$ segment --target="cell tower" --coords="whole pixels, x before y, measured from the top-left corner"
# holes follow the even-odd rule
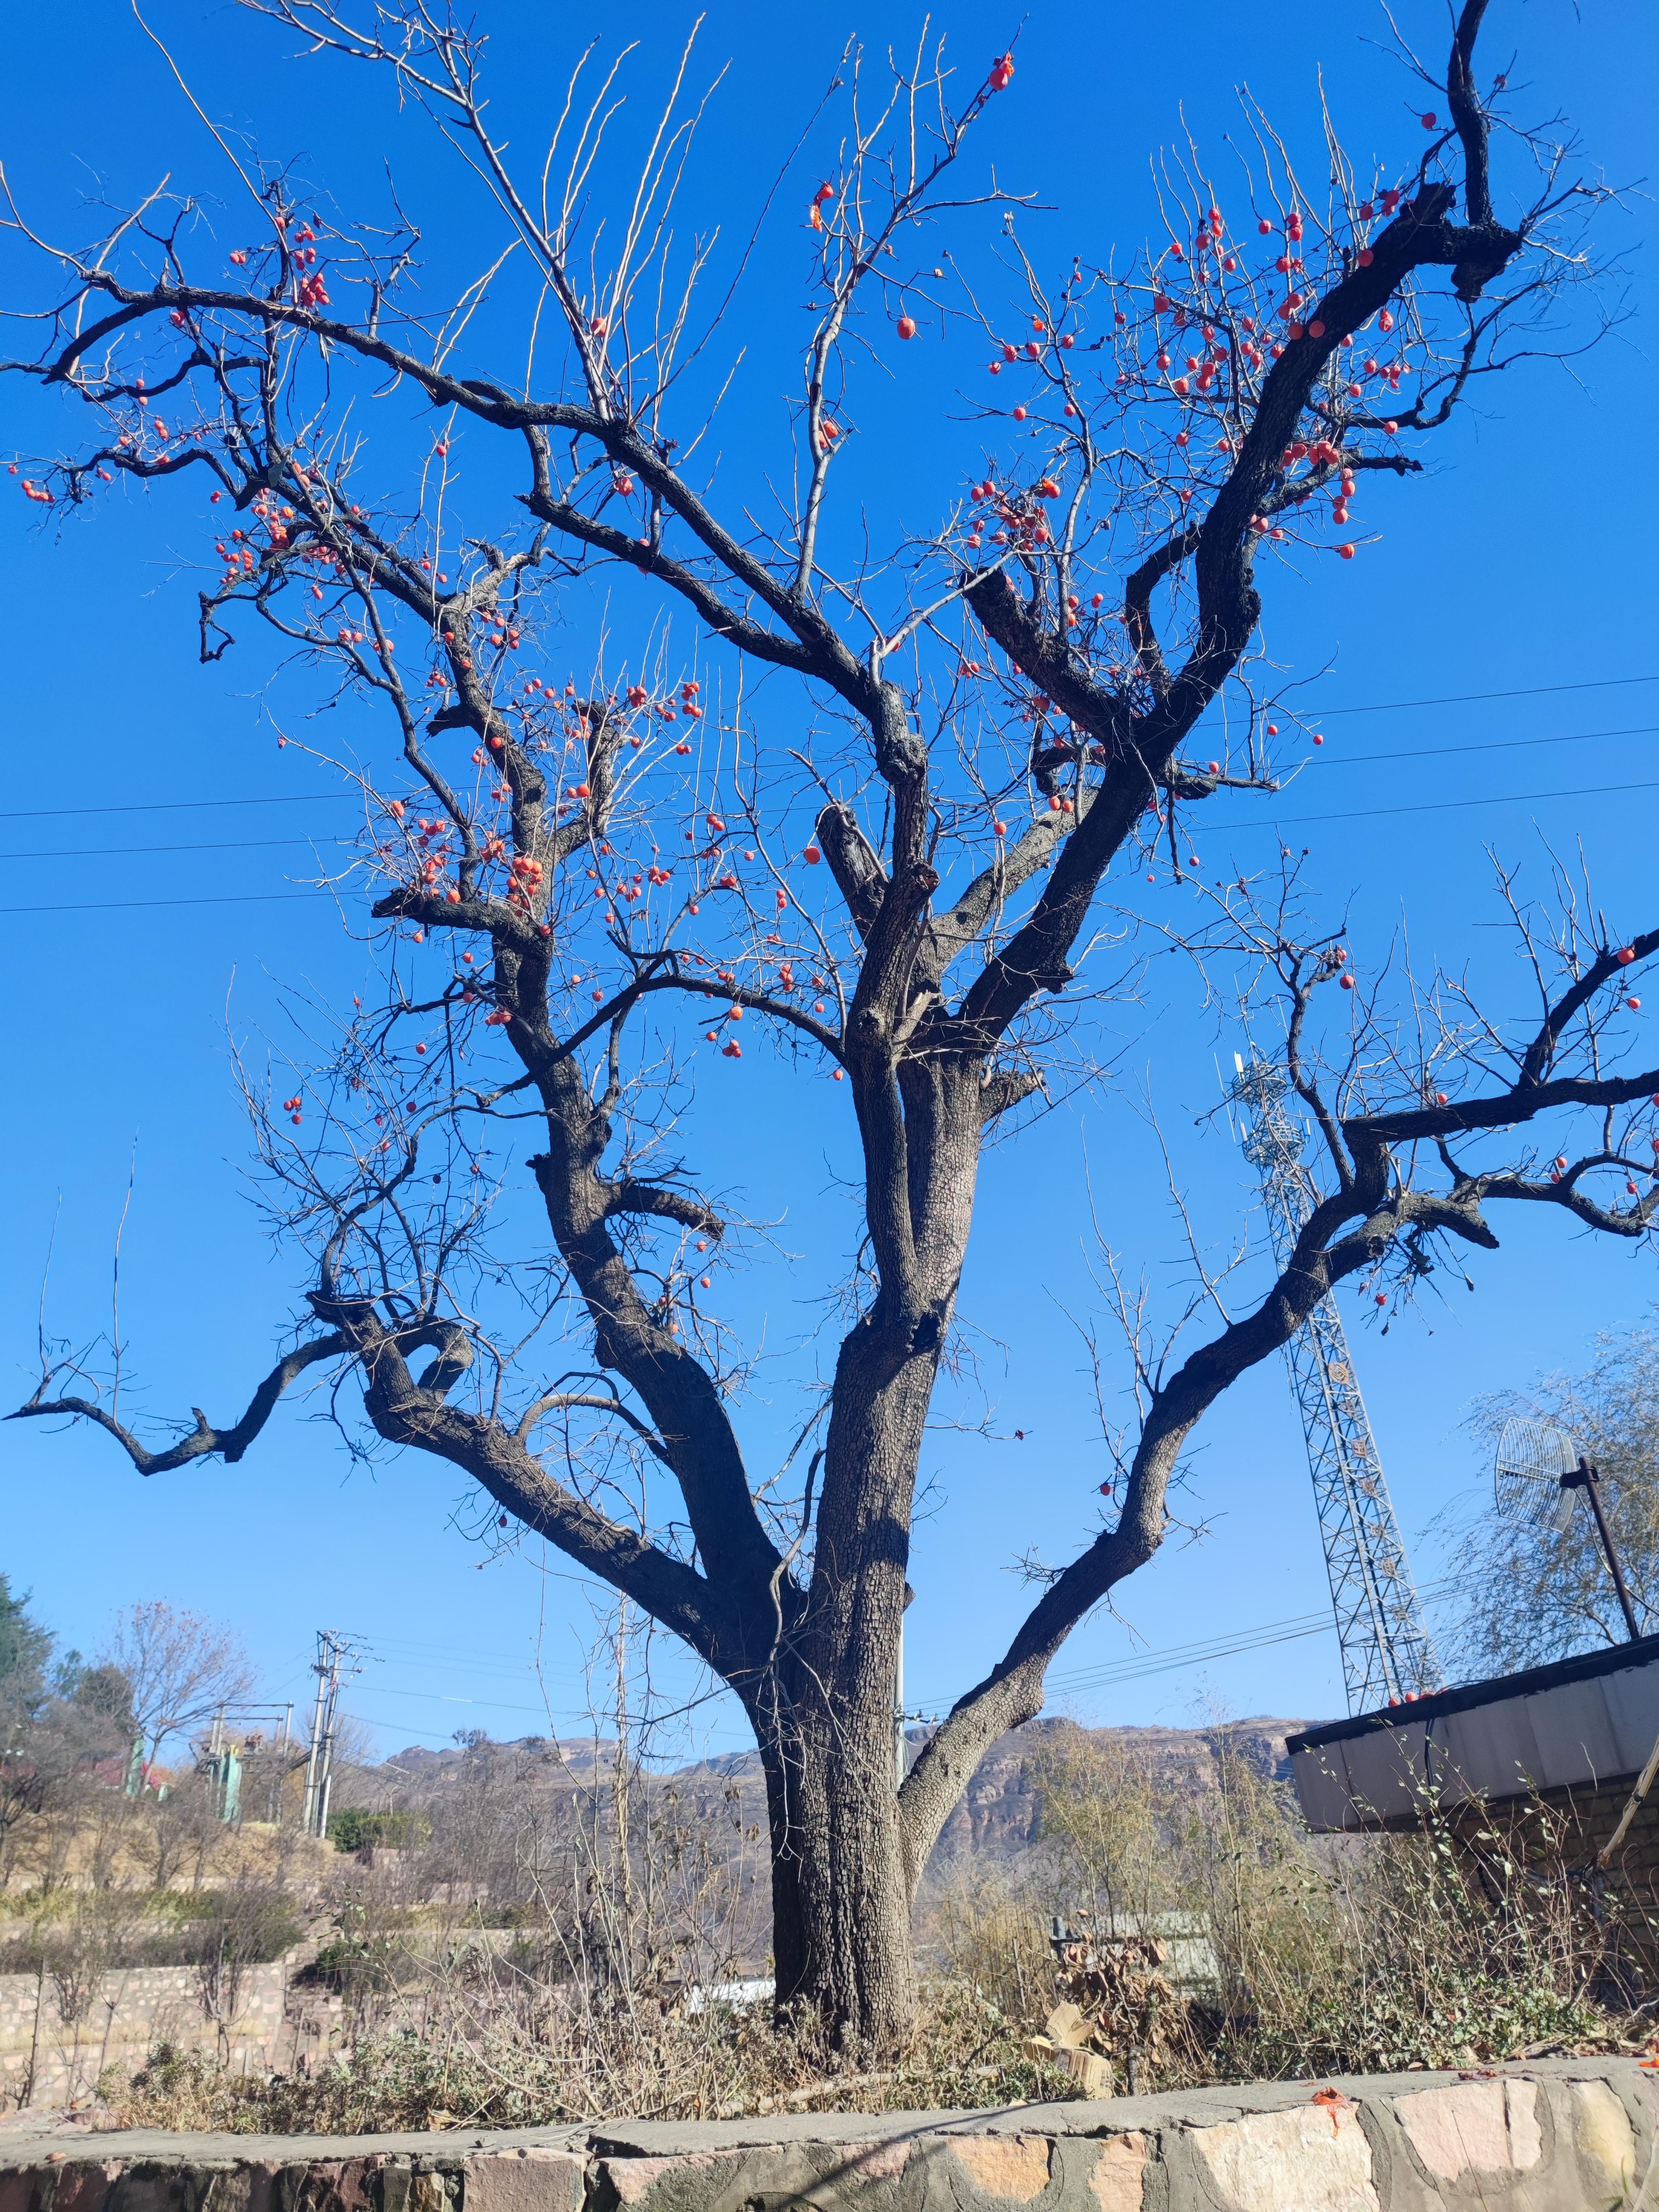
[[[1327,1294],[1285,1348],[1291,1389],[1303,1422],[1341,1651],[1349,1712],[1373,1711],[1390,1701],[1443,1686],[1443,1676],[1425,1624],[1334,1296]],[[1284,1267],[1318,1195],[1303,1158],[1305,1132],[1285,1105],[1289,1080],[1281,1070],[1253,1055],[1249,1066],[1236,1054],[1237,1078],[1228,1095],[1251,1116],[1242,1149],[1261,1174],[1276,1261]]]

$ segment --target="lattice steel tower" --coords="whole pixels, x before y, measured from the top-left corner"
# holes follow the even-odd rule
[[[1341,1650],[1349,1711],[1375,1711],[1393,1699],[1443,1686],[1443,1677],[1421,1609],[1334,1296],[1327,1294],[1285,1348],[1292,1391],[1303,1423]],[[1305,1130],[1285,1108],[1288,1079],[1282,1071],[1254,1056],[1249,1066],[1236,1054],[1237,1079],[1228,1095],[1251,1116],[1243,1151],[1261,1174],[1273,1250],[1281,1269],[1286,1263],[1318,1194],[1303,1158]]]

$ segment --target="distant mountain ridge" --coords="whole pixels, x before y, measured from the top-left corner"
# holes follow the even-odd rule
[[[1064,1719],[1040,1719],[1004,1735],[989,1748],[941,1833],[923,1879],[923,1898],[972,1865],[1015,1870],[1037,1844],[1041,1803],[1027,1765],[1046,1743],[1078,1725]],[[1219,1787],[1219,1753],[1224,1742],[1243,1755],[1263,1778],[1285,1781],[1290,1772],[1285,1739],[1310,1723],[1301,1718],[1256,1717],[1194,1729],[1152,1726],[1080,1729],[1084,1737],[1134,1748],[1172,1793],[1201,1795]],[[510,1743],[435,1750],[413,1746],[362,1777],[406,1802],[418,1802],[461,1784],[482,1750],[535,1759],[555,1787],[562,1777],[579,1786],[602,1780],[616,1753],[615,1741],[594,1736],[571,1739],[526,1738]],[[673,1789],[692,1817],[731,1826],[732,1787],[740,1794],[742,1820],[764,1828],[765,1802],[758,1753],[748,1750],[648,1773],[649,1789]],[[391,1793],[384,1788],[393,1773],[400,1773],[406,1787]],[[916,1728],[909,1734],[918,1750],[929,1731]]]
[[[990,1747],[941,1833],[923,1880],[926,1891],[973,1863],[1016,1869],[1038,1841],[1041,1806],[1026,1765],[1041,1746],[1075,1725],[1065,1720],[1041,1719],[1006,1735]],[[1285,1739],[1309,1724],[1301,1719],[1259,1717],[1205,1728],[1182,1729],[1155,1726],[1081,1729],[1083,1737],[1127,1746],[1137,1751],[1171,1793],[1200,1795],[1219,1788],[1219,1749],[1224,1739],[1265,1778],[1285,1782],[1291,1773]]]

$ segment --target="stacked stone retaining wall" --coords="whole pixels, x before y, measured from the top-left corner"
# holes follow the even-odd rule
[[[0,2113],[22,2106],[63,2106],[91,2097],[101,2075],[113,2068],[130,2076],[156,2043],[222,2053],[236,2071],[290,2070],[298,2057],[316,2055],[328,2046],[339,2004],[322,1993],[291,1990],[292,1958],[244,1969],[236,1989],[234,2015],[221,2023],[204,2008],[201,1980],[194,1967],[149,1967],[106,1972],[85,1991],[61,1990],[51,1974],[0,1976]]]
[[[1590,1873],[1598,1854],[1609,1843],[1626,1808],[1632,1785],[1628,1778],[1598,1789],[1583,1784],[1538,1791],[1530,1796],[1457,1806],[1445,1816],[1449,1832],[1478,1885],[1491,1896],[1514,1893],[1510,1866],[1528,1867],[1546,1878],[1543,1899],[1559,1899],[1559,1874],[1564,1862],[1585,1874],[1587,1896],[1593,1887],[1604,1951],[1604,1967],[1614,2005],[1650,1998],[1659,1987],[1659,1788],[1640,1805],[1608,1867]]]
[[[1248,2087],[984,2112],[793,2118],[695,2124],[645,2123],[578,2129],[331,2139],[11,2131],[0,2138],[0,2212],[1659,2212],[1653,2080],[1633,2062],[1616,2059],[1512,2065],[1489,2075],[1411,2075]]]

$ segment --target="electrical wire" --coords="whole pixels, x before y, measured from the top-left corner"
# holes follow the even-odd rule
[[[337,787],[329,793],[257,795],[238,799],[163,802],[137,802],[96,807],[0,812],[0,822],[88,817],[110,814],[313,802],[321,799],[337,799],[355,795]],[[1472,695],[1450,695],[1442,698],[1320,708],[1313,719],[1330,719],[1339,715],[1413,709],[1449,704],[1474,703],[1529,696],[1537,696],[1659,682],[1659,674],[1604,679],[1588,679],[1571,684],[1534,686]],[[1639,734],[1634,731],[1577,733],[1584,737]],[[1368,758],[1413,757],[1413,753],[1360,757]],[[1474,750],[1477,747],[1432,748],[1434,751]]]
[[[1659,724],[1608,730],[1504,740],[1478,741],[1468,744],[1412,749],[1354,756],[1341,754],[1324,757],[1317,763],[1321,769],[1391,760],[1442,757],[1453,754],[1613,738],[1659,733]],[[218,841],[204,842],[131,848],[56,848],[38,852],[0,853],[0,861],[140,856],[315,846],[316,838]],[[259,802],[223,801],[191,804],[233,805]],[[0,816],[0,820],[33,817]],[[93,811],[118,811],[124,810],[89,810]]]
[[[1475,741],[1468,744],[1384,751],[1364,755],[1336,754],[1320,757],[1319,767],[1346,767],[1373,762],[1442,757],[1468,752],[1523,748],[1539,745],[1651,734],[1659,732],[1659,725],[1633,726],[1621,729],[1500,740]]]
[[[0,813],[0,821],[62,818],[166,811],[188,811],[246,805],[307,803],[321,799],[337,799],[352,794],[337,787],[328,793],[252,796],[246,798],[180,802],[133,802],[106,806],[42,810]]]
[[[1388,807],[1371,806],[1303,817],[1268,817],[1254,822],[1204,823],[1204,834],[1228,836],[1239,832],[1431,811],[1451,811],[1584,796],[1610,796],[1659,789],[1659,780],[1515,794],[1482,794],[1472,799],[1417,803]],[[232,903],[263,902],[286,898],[319,898],[332,895],[321,890],[260,894],[240,894],[134,901],[87,900],[46,906],[33,904],[0,909],[0,915],[46,915],[72,912],[95,913]],[[228,844],[216,847],[126,848],[136,853],[197,849],[239,849]],[[270,841],[312,844],[314,840]]]
[[[1568,684],[1543,685],[1469,695],[1450,695],[1438,698],[1319,708],[1321,716],[1413,709],[1451,704],[1474,703],[1517,697],[1544,696],[1600,688],[1613,688],[1659,681],[1659,676],[1650,675],[1605,679],[1588,679]]]
[[[1238,1628],[1218,1638],[1186,1645],[1147,1651],[1047,1678],[1046,1691],[1062,1694],[1138,1680],[1158,1674],[1192,1670],[1213,1660],[1319,1635],[1337,1633],[1334,1616],[1328,1607],[1316,1612],[1271,1623]],[[1419,1588],[1419,1600],[1431,1604],[1453,1594],[1459,1586],[1458,1577],[1449,1577]]]
[[[235,903],[265,902],[289,899],[327,897],[330,894],[320,890],[254,894],[241,894],[137,901],[100,901],[87,900],[52,905],[33,904],[0,909],[0,915],[52,915],[72,912],[94,915],[118,911]]]
[[[546,1706],[529,1707],[501,1701],[435,1692],[394,1689],[379,1682],[370,1686],[369,1694],[376,1699],[387,1698],[430,1703],[438,1702],[481,1710],[546,1717]]]
[[[1047,1679],[1050,1689],[1078,1687],[1147,1664],[1171,1665],[1199,1663],[1210,1657],[1255,1641],[1272,1642],[1335,1628],[1334,1617],[1328,1606],[1307,1613],[1270,1623],[1242,1627],[1190,1644],[1134,1653],[1079,1669],[1050,1674]]]
[[[1206,834],[1315,825],[1340,821],[1591,796],[1612,796],[1659,788],[1659,781],[1510,794],[1484,793],[1474,798],[1374,806],[1298,817],[1263,817],[1253,821],[1203,824]],[[81,912],[138,911],[330,896],[324,890],[303,890],[258,894],[196,895],[160,899],[60,902],[0,908],[5,916]],[[192,844],[0,854],[0,861],[164,856],[200,852],[266,850],[303,846],[314,848],[315,838],[217,841]],[[337,789],[330,793],[258,796],[241,799],[150,802],[102,807],[0,813],[0,821],[60,818],[261,805],[307,803],[351,795]],[[1350,766],[1373,762],[1655,734],[1656,726],[1378,752],[1362,756],[1334,756],[1322,766]],[[1325,716],[1528,696],[1657,681],[1659,677],[1635,677],[1471,695],[1322,710]]]
[[[37,852],[0,853],[0,861],[39,860],[154,855],[239,850],[245,851],[304,847],[315,848],[315,838],[294,838],[109,848],[62,848]]]
[[[1320,768],[1348,767],[1362,763],[1574,742],[1583,742],[1659,733],[1659,724],[1614,729],[1380,752],[1358,756],[1335,755],[1319,762]],[[130,848],[56,848],[38,852],[0,853],[0,861],[101,858],[279,848],[316,845],[314,836],[287,839],[234,840]],[[1427,802],[1418,811],[1485,804],[1520,803],[1527,799],[1600,794],[1617,790],[1650,788],[1649,785],[1618,785],[1572,792],[1502,795],[1482,794],[1475,799]],[[165,811],[158,808],[83,810],[89,812]],[[257,801],[190,802],[193,805],[234,805],[264,803]],[[1294,818],[1316,820],[1355,818],[1346,814]],[[0,821],[37,817],[0,815]],[[1377,810],[1358,810],[1366,816]]]
[[[1610,796],[1659,789],[1659,780],[1516,794],[1483,794],[1471,799],[1413,803],[1390,806],[1370,806],[1331,813],[1288,817],[1276,817],[1254,821],[1204,824],[1205,835],[1229,836],[1243,830],[1277,830],[1283,827],[1360,819],[1370,820],[1383,817],[1589,796]]]
[[[1047,1692],[1063,1695],[1134,1682],[1162,1674],[1193,1670],[1211,1662],[1316,1636],[1337,1633],[1335,1620],[1328,1607],[1316,1612],[1234,1631],[1218,1638],[1146,1652],[1048,1677]],[[546,1720],[547,1708],[457,1694],[396,1688],[377,1683],[368,1686],[372,1698],[443,1704]],[[530,1662],[515,1662],[506,1654],[480,1654],[461,1648],[446,1647],[453,1656],[477,1667],[483,1659],[487,1672],[528,1671]],[[1459,1587],[1457,1577],[1448,1577],[1419,1589],[1420,1601],[1431,1604],[1452,1594]],[[404,1725],[366,1716],[375,1727]],[[436,1658],[439,1647],[410,1646]]]

